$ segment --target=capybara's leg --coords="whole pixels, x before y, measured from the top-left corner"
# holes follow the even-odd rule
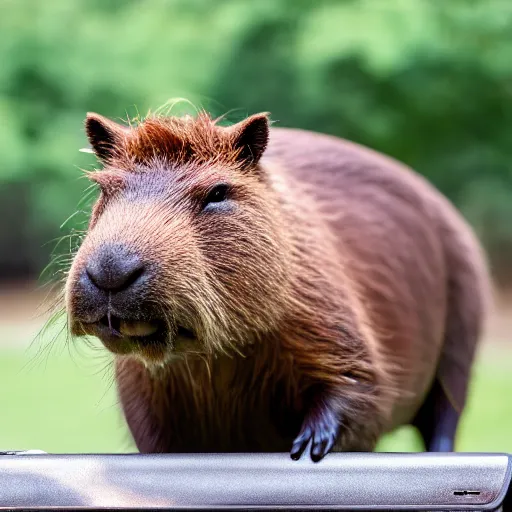
[[[454,451],[455,437],[460,416],[459,414],[443,392],[442,392],[438,399],[436,415],[436,423],[432,437],[428,446],[428,451],[433,452],[449,452]]]
[[[448,397],[438,379],[436,378],[428,394],[426,399],[413,423],[418,429],[423,439],[427,451],[434,452],[447,452],[454,451],[455,436],[460,415]]]
[[[336,323],[320,322],[316,325],[302,325],[300,332],[289,330],[286,342],[303,380],[302,385],[302,424],[293,443],[290,454],[293,459],[298,459],[311,442],[310,456],[313,461],[319,461],[330,451],[372,451],[382,430],[382,399],[378,371],[368,346],[356,323],[347,312],[347,318]]]
[[[490,282],[484,258],[474,237],[463,225],[445,225],[446,258],[448,269],[448,280],[447,285],[448,299],[443,347],[436,372],[436,379],[430,393],[432,417],[431,431],[427,444],[428,451],[452,451],[458,422],[466,404],[468,389],[477,346],[482,334],[488,308],[491,298]]]
[[[448,297],[444,341],[433,385],[414,422],[420,431],[428,451],[453,451],[458,422],[466,403],[468,387],[477,344],[481,336],[486,313],[490,298],[489,281],[484,259],[472,234],[462,224],[449,224],[443,226],[446,245],[446,260],[448,267],[448,280],[447,285]]]
[[[356,391],[341,387],[337,390],[317,387],[313,395],[310,395],[309,405],[306,409],[301,429],[293,443],[290,454],[293,460],[298,460],[311,441],[310,455],[312,461],[318,462],[331,451],[373,451],[379,436],[382,432],[382,426],[380,422],[381,415],[376,404],[376,395],[371,385],[361,385],[367,390]]]

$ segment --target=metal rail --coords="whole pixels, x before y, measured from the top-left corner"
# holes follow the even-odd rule
[[[305,457],[296,463],[286,454],[105,455],[58,455],[36,454],[0,454],[0,508],[31,510],[57,509],[62,510],[134,510],[157,509],[164,510],[191,509],[202,510],[223,509],[380,510],[501,510],[510,484],[512,467],[512,456],[502,454],[384,454],[380,453],[356,454],[331,454],[315,465]]]

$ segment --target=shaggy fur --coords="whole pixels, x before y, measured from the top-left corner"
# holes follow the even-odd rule
[[[139,319],[164,318],[169,334],[164,346],[132,342],[129,348],[107,345],[116,355],[116,375],[123,411],[138,448],[143,452],[252,451],[283,451],[291,449],[294,439],[312,440],[320,457],[334,445],[336,450],[373,450],[381,434],[414,420],[436,381],[459,412],[463,409],[472,361],[486,311],[489,281],[482,253],[471,232],[452,206],[420,177],[394,161],[343,140],[303,131],[268,127],[267,115],[255,115],[232,127],[221,127],[204,112],[196,118],[150,117],[134,127],[124,127],[95,114],[87,115],[87,135],[104,169],[89,174],[103,191],[92,213],[89,231],[74,261],[66,286],[68,312],[73,333],[85,334],[95,307],[85,297],[80,281],[88,260],[105,243],[121,244],[141,256],[150,272],[144,289],[128,300],[109,295],[109,306],[120,316]],[[202,208],[209,191],[218,183],[229,184],[229,200],[213,212]],[[177,334],[181,325],[195,334],[194,343],[183,342]]]

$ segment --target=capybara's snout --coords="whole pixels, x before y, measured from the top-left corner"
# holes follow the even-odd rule
[[[122,319],[141,319],[145,316],[144,303],[148,293],[147,288],[151,281],[151,266],[143,261],[142,257],[122,244],[115,244],[106,243],[94,248],[84,255],[77,271],[78,276],[69,292],[73,307],[73,314],[75,319],[84,323],[93,323],[99,321],[102,317],[110,315],[118,316]]]
[[[104,244],[95,251],[89,258],[85,266],[86,279],[88,279],[93,286],[106,293],[117,293],[122,292],[129,295],[137,296],[137,290],[143,282],[147,268],[142,259],[139,255],[127,249],[125,245],[121,244]]]
[[[169,327],[166,323],[162,314],[153,304],[151,290],[157,277],[154,267],[141,256],[137,251],[122,243],[104,242],[97,246],[92,245],[81,258],[75,269],[75,278],[68,289],[68,300],[72,333],[79,335],[88,334],[98,337],[113,353],[124,354],[135,351],[143,351],[150,348],[153,356],[163,355],[167,348],[169,337]]]

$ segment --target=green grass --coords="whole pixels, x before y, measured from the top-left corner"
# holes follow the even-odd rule
[[[93,453],[134,451],[118,408],[114,385],[110,384],[110,379],[98,372],[104,363],[95,361],[94,352],[87,350],[82,357],[72,357],[66,351],[45,361],[41,357],[33,360],[33,356],[15,352],[0,352],[0,409],[3,413],[0,425],[0,449],[39,449],[55,453]],[[85,355],[91,357],[91,361],[86,361]]]
[[[34,352],[0,351],[0,408],[2,415],[0,426],[0,449],[39,449],[56,453],[126,452],[134,449],[117,406],[115,390],[108,375],[98,372],[106,362],[105,357],[98,358],[98,352],[84,348],[79,355],[74,351],[61,350],[60,354],[34,358]],[[475,370],[469,405],[460,428],[457,449],[461,451],[512,451],[512,348],[487,347],[479,359]],[[404,428],[382,440],[378,449],[385,451],[413,451],[421,449],[416,432],[410,428]]]

